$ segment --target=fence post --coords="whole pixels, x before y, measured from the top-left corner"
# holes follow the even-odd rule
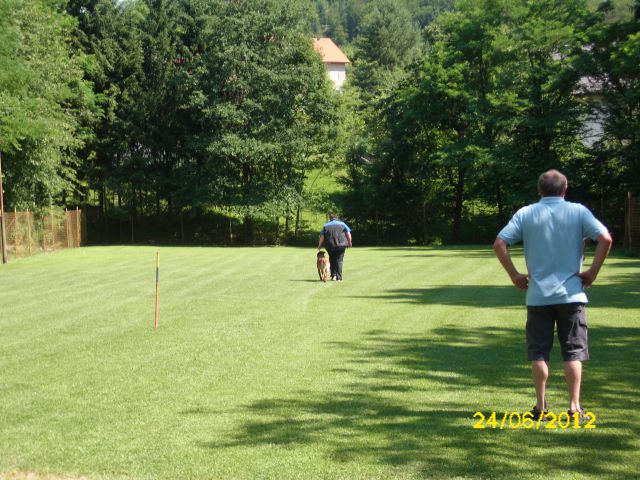
[[[76,208],[76,233],[77,247],[81,247],[81,243],[80,222],[80,213],[78,205]]]
[[[2,208],[0,206],[0,248],[2,251],[2,263],[6,264],[8,260],[7,257],[6,246],[5,223],[5,218],[4,213]]]
[[[43,252],[46,252],[46,226],[45,215],[41,215],[40,218],[41,227],[40,230],[40,240],[42,247]],[[35,222],[35,217],[34,220]]]
[[[2,169],[2,165],[1,150],[0,153],[0,245],[2,253],[2,263],[5,264],[8,262],[7,250],[6,247],[6,238],[5,219],[3,197]]]
[[[69,217],[69,213],[66,207],[65,210],[65,232],[66,238],[67,248],[71,248],[70,241],[70,232]]]
[[[18,215],[17,209],[18,208],[14,207],[14,236],[15,258],[19,258],[19,251],[18,232],[19,232]]]
[[[87,241],[87,223],[86,210],[82,210],[81,212],[81,216],[80,220],[81,224],[81,241],[86,243]]]
[[[54,252],[56,248],[55,247],[56,240],[55,239],[55,232],[54,215],[53,210],[54,209],[50,208],[51,227],[52,239],[52,248]]]
[[[28,208],[26,212],[27,225],[28,245],[29,256],[33,255],[32,246],[31,225],[31,221],[30,214]]]

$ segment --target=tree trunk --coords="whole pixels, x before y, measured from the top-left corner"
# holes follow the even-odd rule
[[[123,220],[121,215],[122,201],[120,190],[118,190],[117,195],[117,202],[119,211],[118,212],[119,235],[119,242],[123,242]]]
[[[422,204],[422,244],[425,245],[427,244],[427,213],[426,215],[427,207],[427,203],[425,200]]]
[[[454,219],[452,233],[452,241],[456,243],[460,242],[461,238],[462,211],[464,196],[464,186],[465,174],[464,170],[459,165],[456,185],[455,183],[456,191],[454,213]]]
[[[185,236],[184,219],[183,210],[181,207],[179,214],[180,227],[181,237],[181,241],[184,245],[185,241]]]
[[[504,213],[504,203],[500,184],[498,183],[496,186],[496,200],[497,204],[498,212],[499,227],[503,225],[505,216]]]
[[[250,216],[246,215],[244,219],[244,225],[246,238],[245,241],[250,244],[254,244],[254,229],[253,222]]]
[[[134,186],[132,184],[131,189],[131,213],[134,218],[137,217],[137,209],[138,211],[137,204],[138,204],[137,199],[136,191]]]

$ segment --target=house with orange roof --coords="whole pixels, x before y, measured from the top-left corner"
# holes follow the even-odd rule
[[[313,48],[321,55],[323,63],[325,64],[330,80],[334,83],[335,90],[340,91],[346,79],[346,65],[350,63],[350,61],[337,45],[328,37],[321,38],[313,38]]]

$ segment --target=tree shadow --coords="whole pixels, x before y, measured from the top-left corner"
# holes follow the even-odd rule
[[[241,407],[241,415],[248,418],[229,440],[205,442],[199,445],[214,450],[250,446],[279,446],[291,449],[301,446],[318,445],[336,462],[358,461],[391,466],[407,465],[433,477],[477,476],[485,478],[513,478],[516,471],[522,476],[539,476],[542,466],[549,479],[563,472],[614,477],[636,449],[635,438],[640,432],[639,420],[627,415],[638,407],[637,393],[640,381],[636,360],[640,354],[640,328],[600,327],[591,331],[593,361],[586,363],[584,396],[603,421],[596,430],[474,430],[474,411],[516,411],[524,406],[510,404],[514,393],[532,395],[522,328],[473,328],[452,325],[434,329],[427,335],[417,337],[380,330],[369,331],[359,341],[327,343],[327,348],[334,349],[348,360],[332,372],[345,378],[342,385],[332,386],[330,391],[305,390],[278,398],[266,398]],[[501,404],[478,405],[477,391],[490,392]],[[416,394],[429,398],[424,404],[413,403]]]
[[[516,306],[522,307],[524,303],[524,293],[511,286],[455,285],[444,285],[435,287],[392,289],[385,291],[379,295],[372,295],[356,297],[357,298],[377,299],[378,300],[405,303],[444,305],[471,306],[481,308],[490,308]]]
[[[587,290],[587,295],[590,301],[589,307],[610,307],[624,309],[635,309],[640,308],[640,273],[626,273],[616,275],[614,279],[608,278],[606,282],[598,283],[597,279],[592,288]]]
[[[493,285],[440,285],[438,286],[406,289],[393,289],[387,290],[378,295],[372,295],[356,297],[379,300],[389,302],[411,303],[429,305],[444,305],[467,306],[479,308],[514,307],[518,306],[524,309],[525,293],[510,285],[497,286]],[[618,274],[614,279],[607,279],[606,283],[597,283],[586,292],[589,299],[589,308],[603,307],[608,308],[635,309],[640,308],[640,273]]]
[[[432,247],[367,247],[367,250],[383,252],[387,253],[392,252],[408,252],[416,254],[410,254],[394,255],[395,257],[408,258],[445,258],[456,257],[490,259],[495,259],[495,254],[493,250],[490,246],[484,247],[475,245],[471,246],[454,246]]]
[[[640,269],[640,260],[620,259],[615,257],[613,258],[608,258],[605,264],[605,268],[613,267],[618,268],[633,268]]]

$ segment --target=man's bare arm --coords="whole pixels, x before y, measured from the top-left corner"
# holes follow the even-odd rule
[[[499,261],[511,279],[512,283],[521,290],[526,290],[528,286],[528,275],[522,274],[518,272],[510,256],[507,243],[500,238],[496,238],[493,248]]]
[[[591,286],[595,280],[604,262],[610,251],[612,243],[612,239],[609,233],[605,232],[598,237],[598,242],[592,263],[589,269],[584,272],[578,273],[577,274],[582,280],[583,287],[587,288]]]
[[[346,232],[346,237],[348,241],[348,247],[351,248],[352,246],[352,236],[350,232]]]

